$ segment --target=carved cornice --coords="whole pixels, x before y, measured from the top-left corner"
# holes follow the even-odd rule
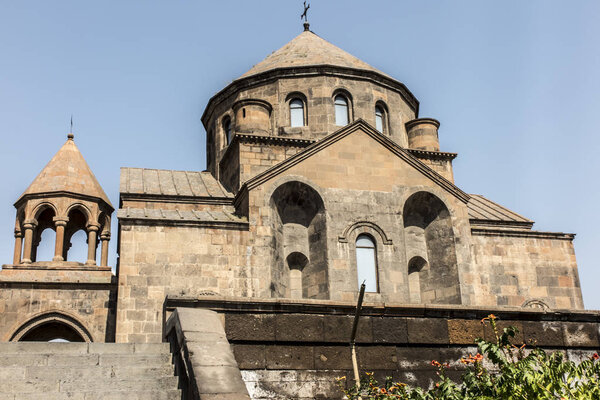
[[[317,141],[313,139],[309,139],[294,137],[277,136],[257,135],[236,133],[232,142],[233,144],[237,141],[243,143],[269,144],[274,145],[280,145],[292,147],[307,147]]]
[[[214,221],[192,220],[182,220],[162,218],[129,217],[119,217],[119,224],[124,225],[167,226],[191,226],[207,228],[220,229],[247,230],[249,229],[249,222],[227,221]]]
[[[528,221],[508,221],[498,220],[476,219],[469,219],[471,226],[475,229],[511,229],[525,230],[524,229],[530,230],[534,224],[534,222]]]
[[[508,237],[520,237],[527,238],[546,239],[565,240],[572,241],[576,234],[557,232],[546,232],[526,230],[491,229],[481,228],[471,228],[471,234],[475,236],[485,236]]]
[[[101,198],[95,196],[91,196],[67,191],[52,191],[54,192],[49,192],[29,194],[25,194],[14,203],[14,207],[18,209],[20,206],[29,200],[41,199],[45,199],[55,197],[66,197],[80,200],[84,200],[99,204],[103,206],[107,209],[112,213],[115,210],[112,206]]]
[[[437,160],[450,161],[456,158],[458,154],[457,153],[443,152],[433,151],[414,149],[407,148],[406,150],[416,157],[420,159]]]

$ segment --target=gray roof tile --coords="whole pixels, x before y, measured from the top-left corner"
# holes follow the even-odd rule
[[[120,191],[124,194],[140,194],[174,196],[210,197],[227,198],[233,198],[233,195],[229,192],[208,172],[163,170],[153,169],[130,168],[125,167],[121,169]]]

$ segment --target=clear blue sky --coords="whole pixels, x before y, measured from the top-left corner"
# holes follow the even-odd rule
[[[483,1],[391,1],[312,0],[309,16],[313,32],[405,83],[421,102],[421,116],[439,118],[442,150],[460,153],[454,164],[456,183],[467,192],[482,194],[536,221],[535,229],[577,233],[575,245],[586,308],[600,309],[598,250],[600,239],[600,189],[598,185],[600,138],[597,132],[600,107],[600,1]],[[74,113],[76,142],[114,205],[118,206],[119,166],[193,170],[205,169],[205,133],[199,118],[210,96],[301,32],[302,1],[166,1],[0,1],[0,11],[0,263],[12,262],[15,209],[11,206],[66,139],[70,115]],[[116,229],[113,225],[111,265],[115,261]]]

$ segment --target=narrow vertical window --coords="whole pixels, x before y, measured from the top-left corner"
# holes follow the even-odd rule
[[[291,100],[289,104],[290,110],[290,115],[291,127],[297,127],[304,126],[304,105],[301,99],[296,98]]]
[[[366,292],[377,292],[378,290],[376,268],[377,270],[376,253],[376,249],[374,241],[369,235],[362,234],[357,237],[356,244],[356,251],[357,271],[358,285],[360,286],[364,280],[366,287]]]
[[[224,119],[223,124],[223,131],[224,131],[227,142],[227,144],[230,144],[232,139],[231,122],[230,117],[229,119],[228,117]]]
[[[381,106],[377,105],[375,108],[375,121],[376,129],[380,132],[384,133],[384,111]]]
[[[340,126],[344,126],[348,124],[349,120],[349,113],[348,100],[342,95],[338,95],[334,98],[335,112],[335,120],[336,125]]]

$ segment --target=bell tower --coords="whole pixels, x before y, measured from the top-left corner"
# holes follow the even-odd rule
[[[16,211],[14,256],[11,264],[3,265],[0,274],[0,309],[5,310],[0,315],[0,341],[40,340],[44,341],[54,338],[60,338],[72,341],[114,341],[117,279],[108,265],[108,246],[110,238],[110,224],[113,207],[76,145],[73,134],[69,134],[67,140],[14,204]],[[69,251],[73,244],[82,251]],[[98,247],[101,243],[100,257],[97,261]]]
[[[74,134],[69,134],[66,142],[15,203],[17,214],[15,225],[15,244],[13,265],[26,265],[67,263],[73,266],[80,264],[95,267],[98,263],[96,256],[98,245],[101,241],[101,255],[99,263],[102,268],[108,265],[108,243],[110,239],[110,218],[114,209],[74,142]],[[81,229],[86,233],[88,249],[86,260],[68,260],[68,253],[73,235]],[[38,260],[37,251],[43,231],[49,228],[55,232],[54,257],[50,260]]]

